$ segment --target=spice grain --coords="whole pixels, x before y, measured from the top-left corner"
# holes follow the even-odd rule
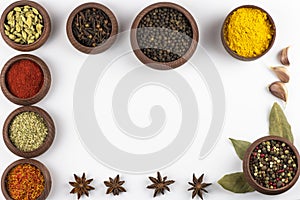
[[[18,114],[12,121],[9,127],[9,137],[12,143],[19,149],[24,152],[30,152],[35,150],[39,148],[44,142],[48,134],[48,129],[43,118],[38,114],[34,112],[23,112],[19,114]]]
[[[6,187],[8,192],[10,196],[13,200],[34,200],[38,198],[42,193],[44,191],[45,185],[45,180],[43,175],[41,171],[36,167],[30,164],[19,164],[10,171],[6,178]]]

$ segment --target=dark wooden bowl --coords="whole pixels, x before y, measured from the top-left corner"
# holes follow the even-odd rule
[[[110,9],[103,5],[98,3],[86,3],[79,6],[72,11],[68,18],[66,27],[67,35],[71,44],[78,50],[84,53],[89,54],[97,54],[103,52],[112,46],[116,39],[118,32],[118,23],[116,18],[112,11]],[[95,47],[91,47],[85,46],[78,42],[74,36],[73,33],[72,28],[72,24],[75,16],[81,11],[88,8],[94,8],[102,10],[109,18],[111,22],[112,26],[112,28],[110,36],[105,42],[100,45]]]
[[[1,72],[0,79],[0,85],[3,92],[6,97],[12,102],[19,105],[30,105],[34,104],[38,102],[44,98],[48,92],[51,84],[51,75],[48,67],[44,61],[43,61],[39,58],[33,55],[26,54],[22,54],[14,57],[9,60],[4,66]],[[17,97],[11,93],[8,87],[6,80],[6,75],[12,65],[13,64],[18,61],[23,59],[27,59],[32,61],[39,65],[43,73],[44,81],[42,86],[38,93],[33,96],[29,98],[21,98]]]
[[[186,9],[179,5],[172,3],[166,2],[162,2],[160,3],[156,3],[149,6],[142,10],[136,17],[132,25],[131,30],[130,36],[132,49],[139,60],[146,65],[155,69],[165,70],[177,68],[187,62],[196,50],[199,38],[199,33],[197,24],[194,18],[193,17]],[[140,49],[137,39],[137,29],[140,22],[146,14],[147,14],[151,11],[156,8],[160,8],[162,7],[172,8],[176,10],[177,10],[183,14],[188,20],[189,21],[192,28],[193,37],[192,40],[190,47],[185,54],[180,58],[174,61],[170,62],[157,62],[147,57]]]
[[[240,60],[245,61],[252,61],[257,59],[261,57],[267,53],[272,47],[275,41],[276,33],[276,27],[274,22],[271,16],[263,9],[259,7],[252,5],[244,5],[239,7],[238,7],[233,10],[228,14],[223,23],[221,31],[221,40],[224,47],[227,52],[233,57]],[[258,9],[267,14],[267,17],[272,26],[274,33],[272,39],[269,44],[268,48],[260,55],[255,57],[244,57],[239,55],[228,47],[226,40],[224,36],[224,30],[226,27],[230,16],[237,10],[241,8],[251,8]]]
[[[32,106],[25,106],[17,109],[12,112],[7,118],[4,124],[3,129],[3,139],[6,145],[11,152],[18,156],[26,158],[30,158],[38,156],[42,154],[49,149],[49,148],[52,144],[55,136],[55,126],[53,121],[49,114],[44,110],[38,107]],[[15,146],[11,141],[9,137],[9,129],[11,122],[14,118],[14,117],[23,112],[27,112],[27,111],[31,112],[31,111],[36,113],[40,115],[43,118],[46,125],[48,129],[48,134],[44,142],[40,147],[33,151],[27,152],[22,151]]]
[[[31,1],[25,1],[21,0],[13,3],[6,8],[3,13],[1,17],[0,24],[0,31],[3,38],[8,45],[13,48],[17,50],[27,52],[27,51],[31,51],[37,49],[43,45],[47,40],[49,37],[51,30],[51,21],[49,16],[46,10],[39,4],[35,2]],[[37,9],[42,16],[43,18],[43,23],[44,27],[41,35],[39,39],[37,39],[34,43],[30,44],[24,44],[24,45],[16,43],[8,38],[9,37],[5,35],[4,29],[5,31],[4,24],[5,20],[6,22],[6,17],[7,15],[14,7],[19,6],[26,6],[24,5],[28,5]]]
[[[298,152],[295,146],[288,140],[284,138],[275,136],[267,136],[259,139],[252,143],[246,152],[243,161],[243,170],[245,177],[245,178],[250,185],[257,191],[261,193],[269,195],[273,195],[280,194],[288,190],[297,182],[300,172],[300,157]],[[287,144],[291,149],[294,153],[297,159],[297,167],[298,169],[295,176],[291,181],[291,182],[286,185],[283,187],[275,189],[270,189],[262,186],[257,183],[252,176],[250,170],[249,166],[250,158],[251,154],[256,146],[265,141],[270,141],[268,140],[273,140],[283,142]]]
[[[42,193],[36,200],[45,200],[49,194],[51,189],[52,182],[51,177],[49,171],[45,165],[38,161],[33,159],[21,159],[14,162],[7,167],[3,173],[1,181],[1,186],[2,192],[6,200],[13,200],[10,196],[7,190],[6,185],[6,178],[10,172],[13,168],[20,164],[29,164],[34,166],[38,168],[42,173],[44,177],[45,183],[45,187],[43,192]]]

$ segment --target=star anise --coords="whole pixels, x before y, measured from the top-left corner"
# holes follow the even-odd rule
[[[167,186],[172,184],[176,181],[172,180],[167,180],[167,176],[166,176],[162,178],[160,172],[157,172],[157,178],[151,177],[148,178],[154,183],[146,187],[149,189],[155,189],[153,197],[156,197],[159,193],[163,195],[164,195],[165,190],[170,191],[170,188]]]
[[[108,194],[112,193],[114,195],[118,195],[122,192],[126,192],[126,190],[122,185],[126,182],[124,181],[120,181],[120,178],[118,174],[113,180],[110,176],[109,181],[104,181],[105,186],[108,187],[107,192],[106,190],[106,194]]]
[[[93,180],[93,179],[86,180],[85,174],[84,172],[81,178],[74,174],[74,177],[76,182],[69,182],[70,185],[74,187],[74,188],[69,192],[73,194],[77,193],[77,196],[79,200],[81,196],[85,194],[87,196],[89,196],[89,192],[90,190],[94,190],[95,188],[89,185]]]
[[[208,193],[206,189],[203,188],[207,188],[205,187],[209,186],[213,183],[203,183],[203,180],[204,174],[203,174],[197,179],[194,173],[193,175],[193,183],[189,182],[189,183],[192,187],[188,189],[188,191],[193,190],[192,197],[193,198],[197,195],[203,200],[203,192],[204,192]]]

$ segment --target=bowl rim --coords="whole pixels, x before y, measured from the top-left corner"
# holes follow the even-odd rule
[[[49,68],[45,62],[40,58],[34,55],[26,54],[23,54],[12,57],[10,60],[8,60],[2,69],[0,76],[0,83],[1,89],[3,93],[7,98],[7,99],[16,104],[21,105],[31,105],[36,103],[42,100],[47,94],[50,88],[51,84],[51,74]],[[6,75],[9,71],[11,67],[15,62],[19,61],[21,60],[29,60],[36,63],[39,66],[43,73],[43,84],[39,91],[33,96],[28,98],[20,98],[12,94],[9,89],[6,80]]]
[[[300,163],[300,157],[298,152],[296,148],[290,141],[285,138],[276,136],[266,136],[261,138],[260,138],[253,142],[249,147],[246,152],[244,156],[243,163],[243,170],[245,177],[246,181],[257,191],[264,194],[271,195],[276,195],[284,192],[290,189],[297,181],[300,174],[300,167],[299,169]],[[270,140],[274,140],[286,143],[291,149],[294,153],[297,159],[297,169],[298,167],[296,174],[290,183],[289,183],[285,186],[281,188],[273,189],[269,189],[262,186],[257,183],[252,176],[249,167],[250,158],[251,154],[256,146],[265,141],[269,141]]]
[[[270,14],[262,8],[255,5],[242,5],[232,10],[226,17],[222,25],[221,32],[221,41],[223,46],[228,53],[233,57],[239,60],[244,61],[252,61],[257,59],[265,55],[271,49],[274,44],[276,36],[276,26],[274,21]],[[260,55],[255,57],[244,57],[239,55],[229,48],[227,44],[226,40],[224,36],[224,30],[229,19],[232,14],[240,8],[252,8],[260,10],[265,13],[266,13],[268,19],[272,26],[273,31],[274,31],[272,39],[269,44],[268,48]]]
[[[49,37],[51,30],[51,21],[48,13],[44,7],[40,4],[39,3],[27,0],[25,1],[21,0],[15,2],[11,4],[6,8],[2,14],[0,21],[0,26],[2,27],[0,30],[2,37],[7,44],[14,49],[25,52],[32,51],[37,49],[43,45],[47,40]],[[24,45],[16,43],[10,39],[5,35],[5,31],[4,24],[5,23],[7,14],[15,7],[20,6],[25,6],[23,5],[28,5],[33,7],[37,9],[42,16],[43,18],[43,27],[44,25],[43,31],[39,39],[37,39],[34,43],[30,44],[26,44]]]
[[[16,161],[15,161],[8,166],[5,170],[2,175],[1,182],[1,186],[2,192],[4,196],[7,200],[13,200],[10,196],[7,190],[6,185],[6,178],[8,174],[12,169],[18,165],[23,164],[29,164],[34,166],[38,168],[42,173],[44,177],[45,183],[45,187],[42,193],[36,200],[45,200],[49,194],[51,190],[51,188],[52,182],[50,173],[46,166],[42,163],[36,160],[32,159],[20,159]]]
[[[67,21],[66,28],[67,36],[71,44],[78,50],[83,53],[90,54],[98,54],[103,52],[112,46],[116,40],[118,32],[118,22],[116,17],[112,11],[112,10],[102,4],[94,2],[90,2],[92,3],[85,3],[80,5],[73,10],[70,14]],[[112,28],[110,36],[106,41],[98,46],[94,47],[88,47],[83,45],[77,41],[73,34],[72,27],[73,20],[76,15],[81,11],[88,8],[96,8],[102,10],[109,18],[111,22],[112,26]]]
[[[195,51],[196,51],[199,39],[199,33],[198,26],[194,18],[190,12],[186,9],[180,5],[170,2],[158,2],[160,3],[155,3],[148,6],[138,13],[133,22],[131,27],[130,36],[131,46],[137,58],[144,64],[152,68],[162,70],[167,70],[176,68],[182,65],[188,61],[191,58]],[[158,62],[151,59],[146,56],[140,49],[138,44],[137,37],[136,38],[138,26],[143,17],[147,14],[152,10],[156,8],[160,8],[161,7],[165,7],[174,9],[182,13],[188,20],[191,26],[193,35],[192,42],[189,48],[185,54],[177,60],[169,62]]]
[[[3,139],[5,144],[10,151],[16,155],[22,157],[27,158],[31,158],[36,157],[42,154],[48,150],[52,144],[55,137],[55,126],[53,121],[51,117],[46,111],[41,108],[34,106],[24,106],[19,108],[18,108],[9,114],[4,123],[3,130]],[[34,112],[38,114],[43,118],[46,125],[48,129],[48,133],[45,140],[42,144],[41,146],[34,150],[33,151],[27,152],[22,151],[15,146],[11,141],[9,137],[9,130],[10,124],[14,117],[23,112]]]

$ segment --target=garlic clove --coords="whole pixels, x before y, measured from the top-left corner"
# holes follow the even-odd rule
[[[288,53],[289,47],[284,48],[281,52],[281,56],[280,60],[283,65],[287,66],[291,65],[290,64],[288,57]]]
[[[290,79],[290,74],[287,68],[285,67],[280,66],[278,67],[271,67],[271,70],[274,72],[281,82],[286,83],[288,83]]]
[[[271,94],[280,99],[284,101],[285,102],[287,102],[288,94],[288,92],[286,86],[283,82],[279,81],[275,81],[277,82],[273,82],[269,87],[269,90]]]

